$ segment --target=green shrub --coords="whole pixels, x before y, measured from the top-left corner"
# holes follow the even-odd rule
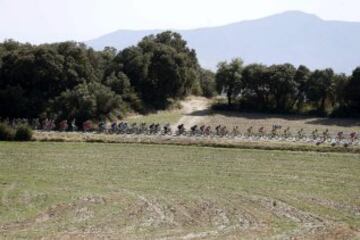
[[[14,139],[14,135],[15,135],[14,131],[9,125],[2,123],[0,123],[0,141],[10,141]]]
[[[32,138],[32,133],[33,135],[32,129],[28,126],[25,125],[23,126],[18,127],[15,134],[15,138],[13,138],[17,141],[30,141]]]

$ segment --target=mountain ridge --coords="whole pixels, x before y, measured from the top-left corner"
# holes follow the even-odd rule
[[[329,20],[324,20],[313,14],[304,13],[299,11],[289,11],[253,20],[247,20],[220,26],[183,30],[168,29],[179,32],[188,43],[190,47],[196,50],[200,62],[203,67],[214,69],[218,62],[238,57],[242,57],[247,64],[256,62],[269,65],[288,62],[297,65],[303,64],[313,69],[331,67],[338,72],[350,73],[356,66],[360,65],[360,52],[360,23]],[[145,36],[151,34],[155,34],[165,30],[155,29],[151,30],[118,30],[84,43],[96,49],[102,49],[106,46],[113,46],[120,50],[124,48],[135,44]]]

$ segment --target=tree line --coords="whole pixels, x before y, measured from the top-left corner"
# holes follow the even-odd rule
[[[0,43],[0,118],[46,118],[75,120],[82,122],[90,119],[95,120],[116,119],[124,117],[128,112],[138,112],[142,113],[167,108],[175,102],[189,95],[201,95],[210,98],[219,94],[225,94],[232,109],[236,109],[266,112],[289,112],[300,113],[309,112],[347,116],[360,115],[360,67],[354,70],[351,76],[336,73],[331,69],[310,71],[306,66],[295,67],[290,64],[283,64],[268,66],[260,64],[252,64],[245,66],[241,59],[235,59],[230,62],[220,62],[216,73],[201,68],[195,50],[191,49],[178,33],[168,31],[159,34],[146,36],[138,44],[119,51],[109,46],[100,51],[96,51],[82,43],[70,42],[37,45],[25,44],[10,40]]]
[[[165,32],[145,37],[136,45],[117,52],[116,48],[108,47],[101,51],[96,51],[81,43],[71,42],[38,45],[24,44],[11,40],[0,43],[0,117],[19,118],[41,118],[76,119],[80,122],[90,119],[103,120],[124,117],[128,111],[145,112],[160,109],[165,109],[175,101],[183,98],[190,94],[203,95],[210,97],[215,94],[215,87],[214,74],[200,67],[194,50],[189,48],[186,43],[179,34],[172,32]]]
[[[220,62],[216,74],[216,84],[218,91],[226,95],[228,104],[227,108],[265,112],[296,113],[311,113],[332,116],[360,116],[360,67],[356,68],[353,72],[351,76],[336,73],[330,68],[312,71],[302,64],[297,68],[288,63],[268,66],[261,64],[252,64],[245,66],[242,60],[238,58],[228,62]]]

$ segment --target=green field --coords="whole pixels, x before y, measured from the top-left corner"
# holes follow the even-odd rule
[[[230,149],[181,146],[127,144],[85,143],[13,143],[1,142],[0,150],[0,239],[78,239],[259,239],[297,237],[301,239],[358,239],[360,235],[360,154],[273,151]]]

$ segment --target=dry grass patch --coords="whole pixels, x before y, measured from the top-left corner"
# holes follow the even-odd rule
[[[268,132],[270,131],[273,125],[281,125],[285,127],[290,127],[294,134],[302,128],[308,133],[317,128],[320,131],[327,129],[333,134],[342,131],[349,133],[355,131],[360,131],[360,119],[350,119],[322,118],[308,117],[296,115],[283,115],[267,114],[245,113],[221,112],[213,112],[202,120],[202,124],[214,126],[221,124],[221,125],[225,125],[231,128],[238,125],[243,132],[252,125],[256,130],[261,127],[265,127]],[[192,114],[196,116],[196,113]]]

